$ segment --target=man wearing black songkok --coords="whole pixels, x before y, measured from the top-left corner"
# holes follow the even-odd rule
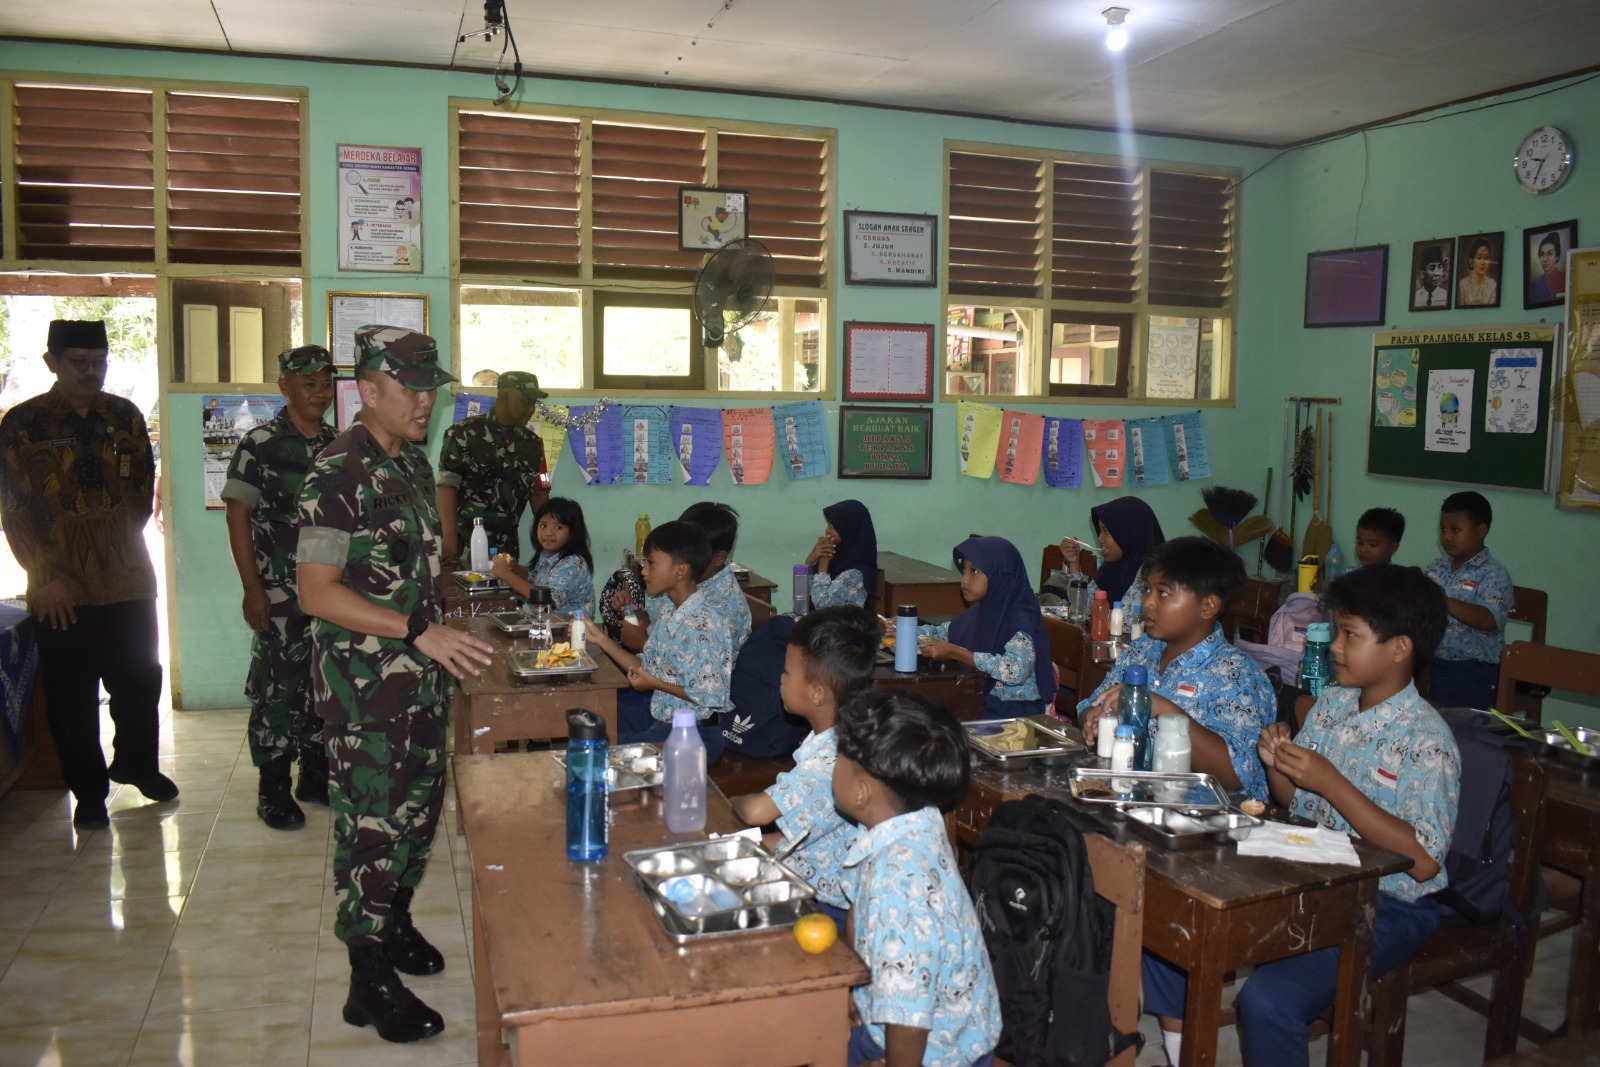
[[[158,767],[159,703],[163,678],[157,650],[156,581],[142,531],[152,512],[154,471],[151,445],[143,416],[131,401],[103,391],[109,348],[103,321],[55,320],[50,324],[45,361],[58,380],[50,390],[14,406],[0,423],[0,520],[16,558],[28,574],[28,603],[39,624],[40,673],[48,720],[68,786],[75,798],[74,826],[84,830],[109,826],[106,804],[111,780],[132,785],[152,801],[174,800],[179,789]],[[98,689],[104,683],[115,728],[113,763],[107,767],[99,741]]]

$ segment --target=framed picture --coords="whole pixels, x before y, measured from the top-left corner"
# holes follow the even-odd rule
[[[1453,238],[1441,238],[1416,242],[1413,246],[1410,308],[1412,312],[1449,310],[1452,303],[1451,298]]]
[[[334,291],[328,291],[327,327],[328,335],[326,346],[334,358],[335,372],[352,372],[355,364],[355,331],[363,326],[379,324],[403,327],[425,333],[429,332],[429,295],[422,294]]]
[[[1457,308],[1495,308],[1500,307],[1504,236],[1503,231],[1459,236],[1456,243],[1456,281],[1455,304]]]
[[[846,322],[844,326],[845,352],[844,400],[894,400],[931,401],[933,397],[933,326],[903,323]]]
[[[875,407],[842,405],[840,409],[839,460],[838,478],[930,479],[931,474],[932,440],[932,409],[919,407]]]
[[[852,284],[895,286],[933,287],[937,285],[937,216],[859,211],[845,211],[845,235],[846,281]]]
[[[1388,245],[1374,246],[1308,253],[1304,318],[1305,327],[1369,326],[1380,325],[1384,322]]]
[[[1528,309],[1565,304],[1568,253],[1577,245],[1577,220],[1562,222],[1523,230],[1524,254],[1524,307]]]
[[[727,243],[748,237],[748,193],[740,190],[684,186],[679,188],[679,237],[681,250],[709,252],[721,248]]]

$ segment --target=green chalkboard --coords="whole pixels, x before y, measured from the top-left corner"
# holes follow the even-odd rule
[[[931,477],[932,437],[932,409],[916,407],[887,407],[841,406],[838,477],[845,478],[927,479]]]
[[[1368,417],[1368,472],[1372,475],[1547,491],[1551,434],[1551,380],[1555,373],[1556,325],[1476,329],[1391,331],[1375,333]]]

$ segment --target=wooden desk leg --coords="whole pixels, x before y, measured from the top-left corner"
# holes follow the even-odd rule
[[[474,884],[472,900],[473,912],[473,967],[475,991],[478,1067],[510,1067],[510,1050],[502,1043],[499,1012],[489,968],[477,889]]]
[[[1217,1059],[1217,1037],[1220,1026],[1221,998],[1226,974],[1222,952],[1212,952],[1203,955],[1188,972],[1188,983],[1185,1007],[1181,1067],[1213,1067]],[[1226,913],[1207,908],[1199,911],[1202,929],[1196,933],[1196,943],[1202,945],[1225,945],[1229,943],[1228,932],[1229,919]]]
[[[1341,945],[1333,1018],[1327,1055],[1328,1067],[1358,1067],[1363,1051],[1363,1011],[1371,952],[1377,896],[1376,879],[1362,879],[1356,887],[1359,902],[1358,919]]]
[[[1574,1036],[1585,1033],[1594,1028],[1596,1019],[1596,979],[1597,955],[1600,951],[1600,859],[1595,856],[1600,843],[1591,841],[1587,851],[1590,861],[1584,875],[1579,911],[1579,924],[1572,943],[1567,1004],[1567,1033]]]

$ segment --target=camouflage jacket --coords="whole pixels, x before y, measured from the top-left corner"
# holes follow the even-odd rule
[[[491,408],[488,412],[466,418],[446,429],[439,457],[439,484],[457,489],[457,536],[465,547],[475,519],[482,518],[492,546],[520,557],[516,540],[523,509],[535,494],[549,491],[544,450],[540,437],[527,426],[502,427]]]
[[[272,419],[246,434],[235,449],[221,494],[223,500],[237,502],[249,509],[256,568],[265,586],[293,586],[299,528],[299,497],[301,486],[314,458],[337,437],[338,430],[326,423],[321,424],[314,439],[302,436],[284,408]]]
[[[436,583],[441,569],[436,489],[431,465],[420,447],[405,442],[397,456],[388,456],[361,422],[337,437],[313,462],[300,492],[298,561],[343,567],[343,584],[366,600],[409,616],[420,609],[437,622],[441,616]],[[353,632],[324,619],[312,618],[313,680],[317,713],[327,721],[351,725],[389,722],[439,704],[445,697],[443,668],[401,640]]]
[[[135,404],[117,395],[100,392],[82,418],[52,389],[18,404],[0,421],[0,517],[14,552],[28,574],[30,592],[56,579],[63,580],[76,603],[95,605],[154,598],[158,591],[143,531],[153,509],[154,460],[145,420]]]

